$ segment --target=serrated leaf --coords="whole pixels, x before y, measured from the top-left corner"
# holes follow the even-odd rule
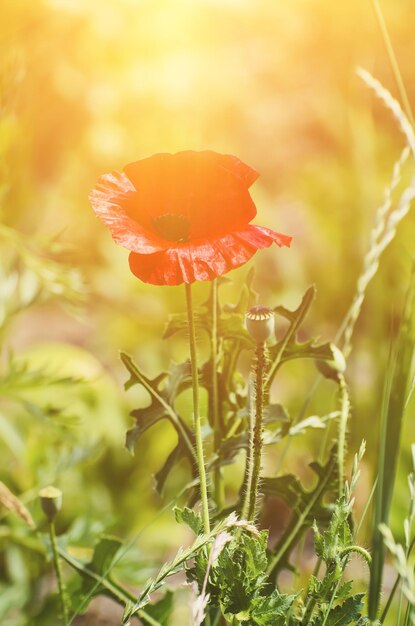
[[[282,594],[274,590],[269,596],[264,597],[254,598],[251,603],[250,617],[253,623],[257,626],[285,626],[287,613],[292,605],[295,596]]]
[[[363,608],[363,604],[362,599],[365,594],[357,594],[349,598],[342,604],[337,606],[331,610],[325,622],[326,626],[347,626],[361,618],[361,612]]]
[[[176,430],[179,440],[178,444],[169,456],[165,464],[156,477],[158,490],[161,491],[169,472],[178,461],[185,456],[190,460],[193,476],[195,471],[194,466],[195,457],[193,433],[184,421],[176,411],[174,405],[176,396],[191,385],[191,369],[189,360],[182,363],[172,363],[168,372],[161,374],[154,379],[150,379],[144,375],[129,355],[121,353],[121,358],[129,373],[130,377],[126,384],[126,389],[136,385],[141,385],[147,390],[151,397],[151,402],[148,406],[134,410],[131,414],[136,419],[136,425],[127,432],[126,439],[126,447],[132,453],[136,443],[144,432],[159,421],[167,418]]]
[[[316,289],[314,285],[312,285],[306,291],[298,308],[292,311],[282,306],[275,307],[274,310],[276,314],[284,317],[290,321],[295,323],[297,327],[301,324],[305,317],[312,303],[315,298],[316,293]]]
[[[322,344],[317,344],[315,339],[308,340],[310,341],[300,343],[298,342],[293,342],[287,345],[282,356],[281,363],[294,359],[301,358],[316,359],[326,361],[331,361],[334,357],[332,345],[329,341]]]
[[[199,535],[194,541],[191,546],[185,549],[180,548],[173,560],[164,564],[155,577],[148,580],[145,584],[136,602],[131,608],[130,612],[124,618],[123,625],[128,618],[137,613],[149,603],[151,594],[159,589],[164,583],[167,577],[171,576],[178,572],[191,559],[197,557],[210,542],[219,534],[224,530],[231,527],[235,522],[234,518],[230,517],[219,522],[208,534]]]
[[[332,561],[340,561],[342,551],[353,544],[353,538],[349,523],[350,507],[343,497],[337,501],[332,514],[329,525],[322,535],[316,531],[316,553],[324,562],[329,563]]]
[[[274,377],[278,369],[283,363],[293,359],[302,358],[309,358],[321,361],[332,360],[334,357],[332,348],[330,343],[317,344],[315,339],[313,338],[305,342],[299,342],[297,338],[297,333],[314,299],[316,291],[314,286],[311,286],[304,295],[298,308],[293,311],[291,311],[281,306],[274,308],[276,314],[284,317],[289,320],[290,324],[282,339],[269,349],[271,364],[266,380],[266,389],[269,390]]]
[[[194,510],[187,507],[182,508],[176,507],[174,509],[175,517],[177,522],[186,524],[195,534],[195,535],[199,535],[203,529],[203,521],[201,515],[194,511]]]

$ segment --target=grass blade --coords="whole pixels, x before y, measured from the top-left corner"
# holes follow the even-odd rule
[[[369,593],[368,615],[371,620],[375,620],[378,614],[382,582],[383,567],[385,550],[382,536],[379,530],[379,525],[388,523],[400,447],[400,440],[408,389],[411,381],[411,368],[415,345],[415,276],[413,272],[407,296],[398,339],[395,347],[391,352],[387,369],[381,418],[379,450],[379,466],[378,487],[376,492],[372,541],[373,556],[371,571]]]

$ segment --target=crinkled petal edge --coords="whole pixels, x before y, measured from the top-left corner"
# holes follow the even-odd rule
[[[110,230],[114,241],[124,247],[136,253],[151,254],[165,249],[170,244],[147,230],[134,220],[129,217],[122,205],[128,194],[136,190],[124,172],[113,171],[100,177],[89,195],[89,199],[96,214],[106,225]]]
[[[153,254],[139,254],[133,251],[129,257],[130,269],[135,276],[144,282],[156,285],[167,285],[172,286],[184,283],[190,284],[196,281],[210,281],[244,264],[252,258],[256,251],[271,246],[273,242],[280,246],[290,246],[292,237],[255,225],[248,225],[244,228],[215,238],[196,241],[171,247]]]

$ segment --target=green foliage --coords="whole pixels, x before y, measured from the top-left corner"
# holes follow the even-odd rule
[[[325,563],[325,573],[322,580],[313,575],[310,579],[302,617],[302,623],[312,626],[323,626],[332,625],[345,626],[349,624],[364,623],[357,621],[363,619],[362,613],[363,605],[362,599],[364,594],[351,595],[352,581],[341,582],[343,577],[351,551],[359,552],[363,549],[353,545],[353,536],[350,526],[351,505],[343,496],[335,504],[330,522],[325,531],[321,533],[316,522],[313,526],[315,537],[315,550],[320,563]]]
[[[299,342],[297,338],[297,334],[311,306],[316,294],[316,290],[315,286],[311,286],[305,293],[299,306],[295,310],[291,311],[282,306],[278,306],[274,310],[277,315],[281,316],[289,321],[289,325],[282,339],[270,348],[270,352],[271,366],[266,379],[266,384],[269,388],[279,368],[284,362],[294,359],[301,358],[309,358],[317,360],[328,361],[333,360],[333,352],[330,343],[318,345],[314,339],[304,342]]]
[[[346,599],[342,604],[337,606],[329,612],[327,619],[325,621],[326,626],[346,626],[350,624],[363,624],[368,621],[364,618],[362,618],[361,612],[363,608],[362,598],[364,594],[357,594]],[[318,620],[316,623],[319,624]]]
[[[381,524],[387,525],[389,521],[389,516],[400,449],[401,432],[413,374],[413,359],[415,348],[415,272],[413,272],[397,341],[391,352],[384,387],[384,394],[380,426],[379,449],[379,472],[372,532],[373,556],[371,571],[369,603],[369,615],[373,620],[377,617],[380,599],[385,551],[382,537],[379,528]]]
[[[215,468],[232,463],[240,451],[248,447],[247,426],[249,418],[249,393],[243,374],[238,372],[237,365],[243,351],[254,347],[253,341],[245,328],[244,321],[245,313],[255,296],[252,286],[253,274],[251,271],[242,289],[238,302],[234,305],[218,304],[218,341],[217,370],[219,432],[215,432],[213,457],[208,466]],[[136,421],[135,426],[127,432],[126,444],[131,453],[144,432],[162,419],[168,419],[176,430],[179,441],[156,476],[157,491],[161,492],[172,468],[183,458],[189,459],[194,478],[194,446],[193,435],[188,425],[188,421],[178,414],[176,408],[177,398],[191,385],[190,362],[171,363],[169,370],[150,380],[127,354],[122,353],[121,358],[130,376],[124,388],[140,385],[150,394],[151,402],[148,406],[134,410],[132,414]],[[272,382],[276,372],[283,363],[296,359],[333,360],[333,351],[331,343],[318,344],[313,338],[303,343],[297,340],[297,334],[315,296],[315,288],[310,286],[297,310],[289,311],[283,307],[276,307],[276,313],[288,319],[290,323],[282,339],[270,347],[270,361],[267,377],[268,385]],[[265,423],[269,425],[276,422],[281,424],[269,442],[274,442],[290,434],[290,422],[287,410],[279,404],[268,404],[264,411]],[[200,385],[206,389],[208,396],[208,419],[213,427],[213,407],[214,397],[212,379],[212,355],[199,369]],[[212,329],[211,296],[200,308],[195,319],[196,330],[211,337]],[[187,332],[187,322],[184,314],[177,314],[170,318],[164,337]],[[320,422],[319,427],[324,427],[324,423]]]
[[[137,409],[131,413],[136,420],[136,425],[127,432],[126,445],[130,452],[133,452],[135,444],[143,433],[149,428],[162,419],[168,419],[174,427],[178,436],[178,443],[167,459],[163,467],[156,477],[157,489],[161,492],[168,475],[174,465],[184,457],[189,459],[193,469],[195,457],[193,439],[193,434],[184,419],[176,412],[175,405],[176,397],[191,384],[191,378],[190,365],[188,361],[180,364],[172,364],[169,373],[163,373],[151,380],[143,374],[128,355],[122,353],[120,357],[130,373],[130,378],[125,384],[126,389],[138,384],[143,386],[149,393],[151,397],[151,403],[149,407]],[[161,390],[159,386],[164,383]]]
[[[99,235],[85,197],[98,171],[123,165],[128,154],[134,158],[160,150],[181,150],[184,136],[243,155],[262,173],[257,190],[262,223],[294,234],[292,255],[267,250],[253,262],[263,268],[254,285],[268,303],[291,302],[311,280],[319,287],[318,320],[306,316],[315,292],[309,289],[298,309],[275,307],[280,323],[275,341],[270,344],[269,386],[275,374],[281,374],[274,391],[283,390],[289,410],[276,404],[266,410],[265,444],[273,444],[266,467],[270,473],[277,444],[288,437],[294,441],[293,454],[285,458],[292,474],[273,487],[275,496],[286,501],[298,523],[292,546],[313,520],[304,501],[322,479],[305,489],[302,458],[317,458],[319,438],[337,415],[323,380],[310,415],[294,419],[310,369],[301,359],[331,359],[331,344],[310,339],[312,325],[334,329],[356,290],[339,336],[347,357],[358,316],[364,339],[353,336],[356,358],[349,369],[354,418],[350,446],[369,435],[369,464],[379,468],[378,510],[388,509],[394,530],[403,515],[405,470],[395,481],[403,404],[408,397],[405,376],[411,339],[399,349],[385,408],[389,422],[383,433],[384,460],[371,458],[378,408],[378,385],[390,319],[398,316],[403,260],[414,241],[414,221],[408,213],[414,193],[412,157],[407,147],[400,155],[378,212],[361,273],[359,255],[370,214],[401,144],[377,103],[369,107],[353,67],[368,54],[379,60],[378,71],[385,72],[383,44],[364,3],[334,3],[330,0],[290,3],[238,3],[202,2],[146,3],[102,2],[5,2],[0,41],[0,215],[0,338],[2,345],[0,372],[0,434],[1,478],[22,499],[38,525],[37,488],[56,479],[65,491],[59,536],[77,519],[78,536],[67,552],[61,548],[69,590],[94,589],[132,607],[137,600],[112,581],[114,563],[94,564],[90,547],[104,527],[130,535],[148,528],[130,555],[129,588],[142,590],[145,572],[182,540],[181,530],[167,514],[149,524],[160,508],[160,498],[149,491],[149,475],[157,464],[156,487],[160,494],[173,467],[172,485],[177,503],[186,470],[196,486],[190,412],[177,415],[177,399],[187,388],[186,376],[168,400],[169,387],[187,367],[181,355],[158,385],[138,369],[134,392],[150,387],[150,405],[133,413],[136,421],[129,435],[129,447],[142,446],[133,460],[121,449],[127,409],[117,390],[119,368],[114,355],[118,346],[130,353],[142,351],[151,368],[165,369],[166,350],[153,351],[165,313],[181,306],[179,289],[154,289],[127,276],[124,251],[114,251],[107,235]],[[250,275],[236,305],[225,304],[225,293],[235,293],[226,279],[221,280],[217,363],[208,357],[198,373],[208,397],[207,419],[213,429],[214,403],[212,372],[217,370],[220,401],[218,435],[204,429],[209,474],[223,469],[227,482],[225,507],[219,506],[211,489],[210,508],[215,522],[239,505],[249,412],[246,355],[254,347],[243,326],[244,311],[257,300]],[[0,621],[3,626],[56,626],[59,610],[50,568],[37,535],[0,509]],[[415,44],[407,3],[385,2],[385,24],[393,29],[387,50],[397,41],[404,79],[412,81]],[[362,599],[347,582],[340,584],[324,617],[324,624],[371,626],[377,623],[362,616]],[[227,613],[235,623],[280,624],[281,595],[265,586],[259,598],[252,597],[247,614]],[[314,511],[321,558],[336,560],[348,532],[339,526],[340,542],[323,532],[333,511],[331,487]],[[393,70],[408,119],[403,118],[399,104],[367,73],[359,72],[397,117],[412,151],[414,144],[410,105],[392,53]],[[411,536],[408,515],[403,546],[382,529],[405,592],[411,589]],[[151,625],[187,623],[187,618],[173,612],[171,591],[139,612],[141,623]],[[212,335],[211,297],[199,308],[196,323],[202,351]],[[173,424],[178,443],[166,460],[157,461],[171,442],[169,437],[151,437],[165,418]],[[165,338],[179,344],[188,327],[180,312],[169,323]],[[197,512],[182,506],[175,516],[201,538]],[[309,626],[301,620],[301,599],[285,609],[285,626]],[[333,580],[309,579],[310,594],[326,595]],[[392,607],[384,624],[409,625],[409,613],[399,620]],[[382,546],[374,542],[374,573],[382,570]],[[60,374],[54,360],[57,352],[69,368]],[[388,505],[394,481],[397,507]],[[208,99],[209,115],[195,114]],[[48,229],[65,231],[59,239],[49,236]],[[214,51],[207,34],[215,24]],[[413,440],[413,426],[408,422],[407,440]],[[264,506],[268,525],[270,509],[266,496]],[[310,85],[314,87],[293,91],[293,85]],[[402,466],[410,464],[403,449]],[[199,550],[207,552],[213,538]],[[217,626],[216,608],[210,623]]]
[[[200,534],[190,546],[186,549],[180,548],[173,560],[164,564],[157,574],[146,582],[135,602],[129,606],[125,612],[123,624],[127,624],[129,619],[135,614],[147,606],[150,601],[150,596],[164,585],[167,578],[177,573],[186,564],[195,557],[221,533],[237,525],[237,519],[233,514],[217,524],[208,534]]]
[[[175,507],[174,511],[176,520],[179,523],[184,523],[193,531],[196,536],[202,533],[203,527],[203,522],[201,516],[196,512],[194,510],[187,507],[181,508]]]
[[[317,520],[319,524],[327,524],[331,518],[332,507],[325,503],[326,498],[335,491],[337,484],[336,457],[335,450],[333,450],[326,464],[323,466],[315,462],[311,463],[310,467],[317,476],[316,485],[309,491],[305,490],[298,479],[293,474],[272,478],[264,478],[262,482],[262,490],[265,495],[278,497],[284,500],[292,510],[291,517],[287,527],[279,540],[272,550],[272,556],[270,564],[270,572],[274,577],[284,568],[290,568],[289,558],[293,549],[307,529]]]
[[[244,625],[271,626],[284,626],[287,613],[296,597],[282,594],[270,586],[267,574],[267,532],[263,531],[259,536],[251,536],[245,532],[223,547],[215,565],[211,568],[206,589],[209,594],[210,606],[219,609],[227,622]],[[196,580],[200,592],[203,587],[205,575],[208,565],[208,555],[207,551],[201,551],[197,556],[193,567],[188,570],[188,576],[190,580]]]

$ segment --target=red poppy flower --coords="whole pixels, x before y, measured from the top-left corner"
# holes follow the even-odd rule
[[[159,154],[127,165],[122,172],[114,172],[101,176],[89,197],[97,215],[110,228],[114,240],[131,251],[129,259],[131,271],[144,282],[161,285],[175,285],[213,279],[247,262],[258,249],[268,247],[274,242],[280,246],[290,246],[291,237],[249,223],[256,216],[256,209],[248,190],[258,176],[257,172],[233,156],[219,154],[212,151],[185,151],[175,154]]]

